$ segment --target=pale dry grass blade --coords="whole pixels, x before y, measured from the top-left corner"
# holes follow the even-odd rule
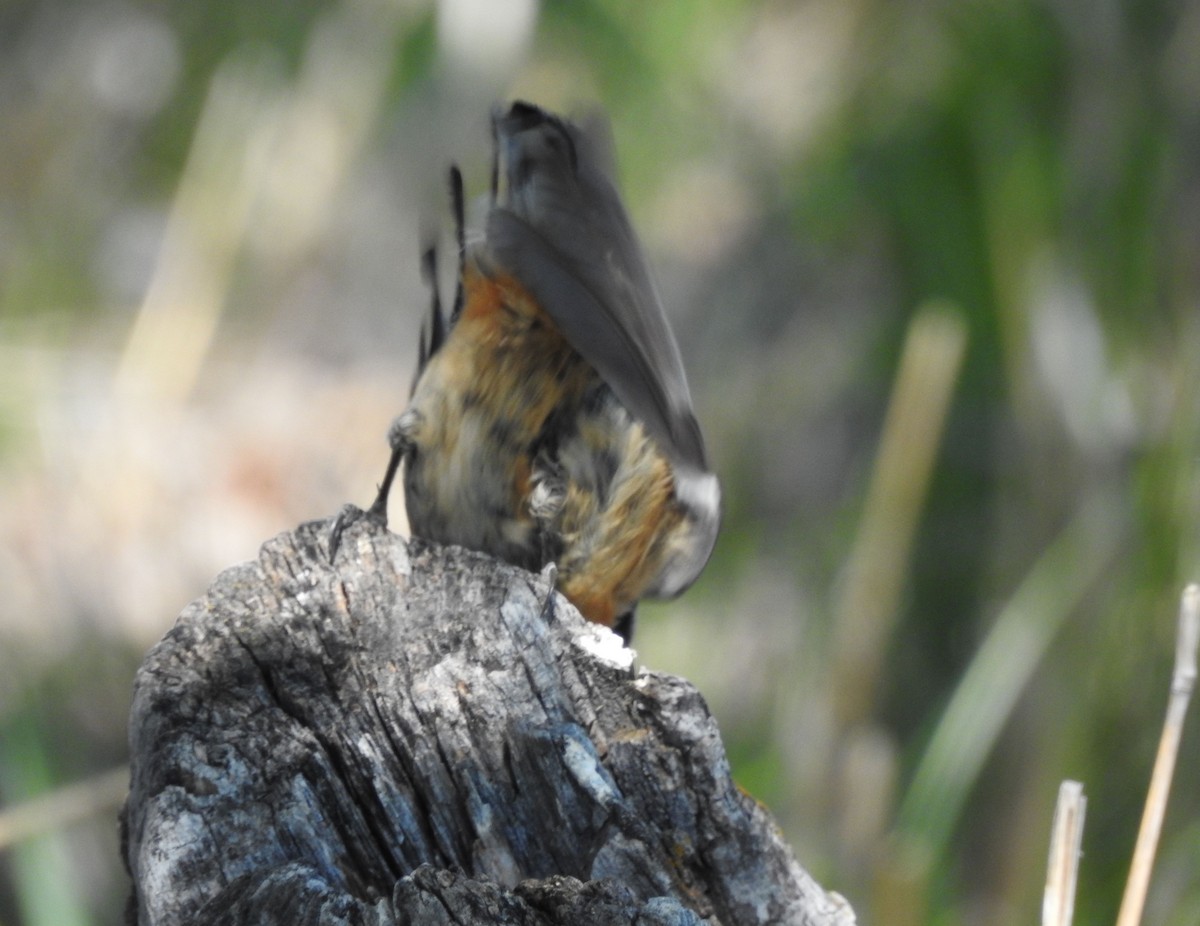
[[[263,165],[251,157],[251,140],[266,127],[278,125],[282,93],[272,69],[261,60],[234,58],[221,67],[212,81],[171,210],[155,269],[128,339],[116,376],[116,391],[121,398],[147,392],[178,403],[191,393],[207,355],[225,305],[236,259],[242,247]]]
[[[1086,800],[1081,782],[1066,780],[1061,783],[1055,810],[1047,869],[1047,879],[1043,901],[1042,926],[1072,926],[1080,850],[1086,810]]]
[[[842,578],[834,612],[835,640],[832,678],[835,686],[835,710],[842,727],[863,721],[870,710],[881,665],[892,632],[912,546],[957,377],[967,345],[967,328],[959,313],[943,304],[923,307],[909,326],[855,545]]]
[[[254,51],[236,53],[214,75],[171,210],[155,270],[131,332],[116,377],[119,396],[147,392],[177,403],[188,397],[196,385],[225,310],[239,263],[250,255],[261,271],[283,277],[298,271],[326,229],[335,200],[378,120],[394,61],[394,36],[407,12],[395,4],[345,3],[331,9],[312,31],[298,76],[289,84],[273,60]]]
[[[1177,758],[1184,720],[1194,686],[1197,672],[1197,647],[1200,640],[1200,585],[1190,584],[1184,590],[1181,602],[1175,663],[1167,712],[1128,879],[1117,920],[1117,926],[1137,926],[1142,915]]]
[[[65,827],[80,820],[108,811],[120,805],[128,792],[130,771],[126,765],[92,778],[63,787],[11,807],[0,810],[0,851],[23,840]]]

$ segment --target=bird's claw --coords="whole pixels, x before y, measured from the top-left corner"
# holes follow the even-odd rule
[[[327,553],[328,561],[332,564],[341,545],[342,538],[346,530],[360,520],[365,519],[371,520],[385,528],[387,523],[386,511],[380,512],[375,504],[366,511],[351,503],[347,503],[340,510],[333,520],[329,532],[327,542]]]

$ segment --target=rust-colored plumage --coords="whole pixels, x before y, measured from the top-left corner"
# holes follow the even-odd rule
[[[689,586],[708,560],[719,524],[719,487],[707,464],[677,348],[610,176],[611,158],[598,128],[583,129],[527,104],[517,103],[495,119],[497,179],[485,237],[468,249],[461,242],[461,187],[455,186],[460,226],[460,292],[448,324],[436,296],[411,401],[389,432],[394,456],[372,512],[382,519],[392,476],[402,459],[409,526],[420,537],[483,551],[532,570],[554,562],[559,589],[591,620],[629,632],[634,608],[642,597],[671,597]]]

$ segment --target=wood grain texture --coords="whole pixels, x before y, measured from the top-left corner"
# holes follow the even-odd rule
[[[635,668],[616,636],[585,621],[544,579],[477,554],[403,539],[362,520],[348,528],[333,566],[325,559],[329,522],[308,523],[265,544],[257,560],[225,571],[148,655],[137,677],[131,720],[132,784],[122,821],[125,857],[135,885],[129,919],[145,926],[188,923],[439,923],[590,924],[787,923],[847,926],[855,920],[844,900],[823,890],[797,864],[764,809],[734,786],[715,724],[696,688],[678,678]]]

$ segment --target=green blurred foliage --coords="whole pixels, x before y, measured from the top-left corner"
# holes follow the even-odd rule
[[[0,579],[23,590],[0,609],[0,796],[6,804],[121,762],[132,655],[152,643],[218,566],[253,554],[251,541],[365,495],[384,454],[370,450],[403,397],[423,295],[409,251],[447,156],[461,159],[473,190],[484,188],[489,102],[520,93],[554,108],[598,102],[612,118],[623,185],[674,315],[700,413],[725,488],[726,522],[713,563],[684,600],[644,608],[637,643],[644,664],[685,674],[703,690],[721,725],[738,780],[776,812],[803,863],[871,923],[1004,923],[1035,918],[1057,781],[1081,779],[1090,797],[1076,922],[1110,922],[1117,907],[1165,704],[1179,590],[1200,575],[1200,66],[1200,3],[1055,0],[543,2],[532,33],[494,61],[454,55],[443,11],[418,0],[97,3],[15,0],[0,10],[0,479]],[[843,725],[833,693],[840,586],[866,514],[867,492],[905,339],[920,308],[938,300],[963,321],[968,341],[900,593],[881,628],[881,677],[863,681],[869,716]],[[226,139],[234,178],[269,150],[216,300],[221,320],[193,386],[175,406],[132,406],[128,431],[111,381],[123,362],[221,75],[261,109],[262,138]],[[992,668],[1020,688],[978,775],[949,768],[968,791],[945,844],[920,842],[942,824],[896,817],[977,654],[1033,574],[1047,642]],[[45,837],[76,846],[0,855],[0,922],[119,922],[115,831],[108,816],[103,865],[79,860],[99,843],[91,823]],[[1146,923],[1192,923],[1200,884],[1200,742],[1190,724]],[[269,223],[271,183],[288,203],[322,190],[308,237]],[[143,471],[98,468],[111,452],[145,460],[144,440],[162,451],[163,496],[145,494]],[[86,884],[74,913],[46,907],[47,865]],[[1055,541],[1080,523],[1107,540],[1056,559]],[[347,443],[321,430],[361,407],[380,408]],[[270,149],[272,120],[294,117],[300,143]],[[331,391],[296,396],[280,365]],[[335,44],[358,28],[376,42]],[[190,500],[215,514],[196,523]]]

